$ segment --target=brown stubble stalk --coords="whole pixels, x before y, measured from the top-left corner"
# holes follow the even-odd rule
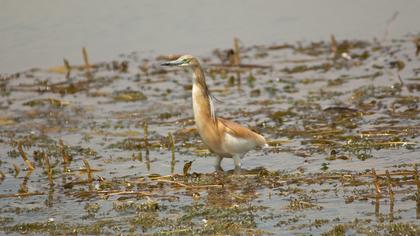
[[[64,58],[63,60],[65,68],[66,68],[66,79],[69,79],[70,78],[71,68],[70,64],[68,60]]]
[[[5,175],[0,169],[0,182],[4,180],[5,179]]]
[[[49,157],[48,157],[47,153],[44,152],[44,161],[45,171],[48,177],[50,186],[52,187],[54,185],[53,183],[53,179],[52,172],[53,172],[49,161]]]
[[[23,143],[19,142],[18,147],[19,152],[22,158],[28,167],[30,171],[34,170],[35,169],[31,162],[28,159],[25,152],[23,150],[22,144]]]
[[[418,173],[417,164],[414,164],[413,167],[414,169],[413,178],[417,187],[417,192],[415,196],[416,198],[416,218],[419,219],[420,219],[420,182]]]
[[[388,189],[390,200],[390,221],[391,223],[394,219],[393,208],[394,210],[394,199],[395,201],[394,195],[394,191],[392,189],[392,179],[388,170],[386,170],[387,182]]]
[[[381,192],[380,186],[379,183],[378,177],[374,168],[372,168],[372,169],[373,183],[375,187],[376,195],[379,196],[380,196]]]
[[[372,168],[373,183],[375,187],[375,193],[376,191],[375,198],[375,214],[378,218],[379,216],[380,201],[381,193],[380,186],[379,184],[378,177],[374,168]]]
[[[82,50],[83,57],[85,70],[87,79],[90,80],[92,79],[92,76],[90,68],[91,68],[91,65],[90,65],[87,51],[85,47],[83,47]]]
[[[240,52],[239,39],[235,37],[233,41],[234,51],[234,61],[233,59],[234,65],[239,66],[241,64],[240,57]]]
[[[63,162],[65,167],[64,171],[66,171],[66,168],[71,161],[71,157],[68,154],[65,149],[65,144],[64,146],[63,140],[60,139],[59,141],[59,145],[61,153],[63,158]]]
[[[83,163],[84,163],[87,174],[88,180],[88,182],[92,182],[93,180],[92,170],[89,163],[86,159],[83,159]]]
[[[168,133],[168,136],[169,146],[171,150],[171,173],[174,173],[175,161],[175,148],[174,139],[172,133]]]
[[[143,125],[144,129],[144,143],[147,153],[148,151],[149,146],[148,139],[148,123],[146,120]]]

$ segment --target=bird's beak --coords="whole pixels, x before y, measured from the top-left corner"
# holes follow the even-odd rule
[[[184,62],[177,60],[173,60],[175,61],[172,61],[161,63],[161,66],[178,66],[182,64]]]

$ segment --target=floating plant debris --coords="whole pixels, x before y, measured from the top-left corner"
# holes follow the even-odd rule
[[[224,158],[225,172],[214,172],[212,154],[202,143],[195,128],[191,103],[191,74],[183,69],[165,70],[158,66],[162,60],[171,60],[180,56],[175,54],[142,59],[140,54],[133,54],[112,62],[96,63],[86,49],[82,49],[83,65],[75,65],[64,59],[64,64],[47,70],[36,69],[0,76],[1,111],[0,121],[0,234],[75,234],[218,235],[241,234],[248,235],[292,234],[341,235],[350,234],[385,235],[419,235],[420,189],[419,172],[420,115],[418,37],[383,42],[339,39],[332,35],[329,41],[247,46],[234,39],[232,49],[216,49],[212,55],[202,58],[213,94],[222,101],[215,104],[217,115],[246,124],[267,137],[270,147],[257,152],[250,152],[244,161],[242,174],[235,174],[230,158]]]
[[[146,100],[147,98],[142,92],[138,91],[117,91],[116,93],[115,91],[113,98],[115,101],[124,102],[131,102],[143,100]]]

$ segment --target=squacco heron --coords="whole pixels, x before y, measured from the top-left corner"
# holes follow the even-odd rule
[[[222,170],[221,165],[222,158],[233,158],[236,171],[241,169],[241,160],[247,152],[259,146],[264,147],[268,146],[264,137],[234,122],[216,116],[214,106],[210,92],[206,83],[204,74],[199,62],[196,58],[190,55],[184,55],[175,60],[163,63],[162,66],[172,66],[187,67],[191,69],[193,73],[193,78],[192,97],[195,123],[198,131],[204,143],[211,151],[217,155],[214,164],[216,170]]]

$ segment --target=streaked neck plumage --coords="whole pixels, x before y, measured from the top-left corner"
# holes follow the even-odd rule
[[[209,120],[214,122],[216,118],[213,107],[212,100],[210,93],[206,84],[204,74],[200,66],[198,65],[193,67],[193,80],[192,97],[193,101],[194,117],[197,124],[209,121]]]

